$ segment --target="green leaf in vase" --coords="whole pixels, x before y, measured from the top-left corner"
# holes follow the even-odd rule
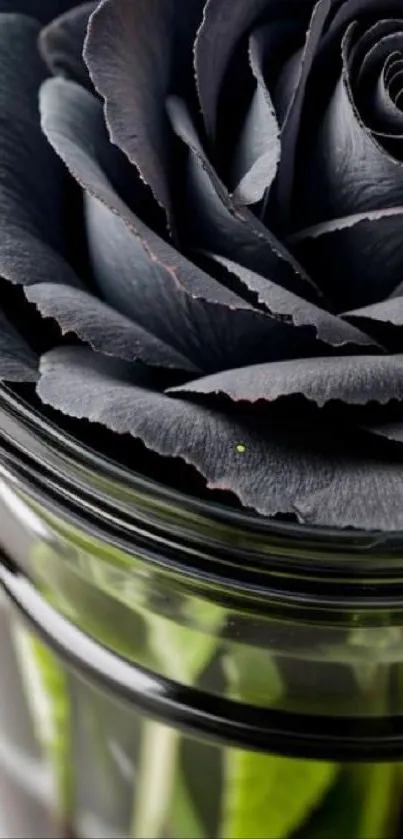
[[[399,836],[398,823],[400,804],[396,779],[397,766],[392,764],[352,764],[342,768],[334,785],[313,817],[305,827],[295,835],[292,839],[339,839],[343,837],[350,839],[395,839]]]
[[[177,839],[205,839],[205,834],[204,827],[199,817],[189,792],[182,768],[177,767],[172,798],[170,818],[170,823],[172,835]]]
[[[358,628],[351,632],[349,638],[349,650],[353,654],[350,660],[358,686],[369,702],[372,714],[389,714],[391,709],[391,669],[394,663],[400,659],[402,647],[402,632],[400,627],[386,626],[382,627]],[[344,657],[347,662],[347,655],[348,651],[344,650]]]
[[[193,685],[199,676],[210,661],[217,647],[219,630],[224,619],[223,609],[213,603],[194,601],[192,605],[193,617],[197,614],[198,624],[202,624],[203,630],[178,623],[174,619],[170,619],[154,613],[144,611],[144,617],[147,622],[149,633],[149,644],[165,675],[185,684]]]
[[[140,763],[140,781],[133,811],[132,832],[134,839],[157,839],[164,834],[168,822],[170,827],[170,833],[177,838],[185,836],[189,839],[197,839],[204,836],[204,830],[190,796],[182,773],[179,756],[181,736],[178,730],[149,720],[144,725]],[[224,617],[223,610],[215,604],[196,600],[192,606],[193,616],[203,631],[176,622],[152,611],[143,610],[144,619],[147,623],[150,648],[163,673],[171,678],[188,685],[193,685],[214,656],[218,643],[218,636]]]
[[[222,805],[221,839],[285,839],[303,824],[312,811],[318,806],[336,778],[338,768],[332,763],[300,760],[250,752],[238,749],[228,749],[225,756],[225,780]],[[281,679],[273,660],[266,651],[242,647],[227,659],[226,668],[231,696],[252,705],[264,697],[268,707],[277,699],[282,689]]]
[[[72,749],[70,709],[66,676],[60,663],[50,650],[31,632],[24,627],[17,625],[14,629],[14,642],[21,670],[22,677],[26,686],[26,696],[39,742],[52,769],[55,785],[56,804],[58,816],[67,823],[72,820],[75,807],[75,785],[72,764]]]
[[[399,815],[400,804],[398,790],[397,765],[390,763],[379,763],[377,764],[361,765],[354,767],[359,797],[361,793],[361,804],[358,822],[357,839],[389,839],[398,835],[397,828],[397,822]]]
[[[229,749],[226,756],[226,785],[223,804],[223,820],[221,834],[222,839],[281,839],[291,836],[319,803],[333,782],[337,771],[335,766],[324,762],[306,761],[253,753],[241,750]]]

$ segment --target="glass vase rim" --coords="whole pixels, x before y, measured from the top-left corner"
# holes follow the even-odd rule
[[[79,458],[85,465],[100,473],[107,480],[122,488],[155,495],[174,504],[179,511],[185,509],[195,514],[247,532],[288,539],[293,538],[309,543],[319,543],[335,547],[335,543],[357,549],[403,545],[403,530],[389,531],[340,528],[295,521],[285,521],[280,518],[266,517],[252,510],[234,508],[178,489],[158,480],[128,468],[106,455],[91,447],[77,436],[67,431],[43,414],[11,388],[3,384],[0,388],[0,413],[4,415],[4,411],[15,416],[39,437],[50,439],[58,452],[67,451],[70,456]],[[0,439],[3,430],[0,420]]]

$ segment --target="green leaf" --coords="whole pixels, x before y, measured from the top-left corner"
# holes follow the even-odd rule
[[[332,763],[298,760],[250,752],[238,749],[228,749],[225,756],[225,780],[222,807],[222,818],[220,834],[223,839],[285,839],[304,823],[305,819],[320,802],[332,784],[337,774],[337,767]],[[249,648],[244,646],[228,658],[225,668],[229,682],[230,695],[249,704],[273,704],[283,690],[281,679],[274,661],[265,650]]]
[[[169,814],[172,800],[175,779],[178,769],[178,751],[180,740],[180,736],[177,729],[146,719],[143,727],[141,753],[139,763],[139,778],[133,813],[130,835],[135,839],[158,839],[165,834]],[[178,822],[189,815],[185,813],[177,813]]]
[[[26,698],[30,708],[37,737],[52,768],[56,786],[58,816],[70,823],[74,816],[75,804],[75,786],[72,751],[70,704],[66,676],[60,663],[50,650],[32,633],[20,625],[14,628],[14,642],[20,665],[22,677],[26,686]]]
[[[221,839],[280,839],[291,836],[294,830],[299,827],[318,804],[333,782],[337,771],[335,765],[329,763],[291,759],[231,749],[226,754],[226,779],[221,830]]]
[[[132,834],[135,839],[157,839],[165,834],[168,825],[170,836],[198,839],[204,834],[196,810],[189,795],[185,779],[182,774],[179,758],[180,735],[178,730],[148,720],[144,726],[138,790],[135,801],[132,823]],[[192,616],[203,631],[179,624],[177,615],[172,620],[145,608],[141,610],[148,627],[150,649],[162,672],[174,679],[188,685],[193,685],[213,657],[218,643],[217,639],[224,615],[223,609],[214,604],[194,599],[192,603]]]
[[[362,766],[356,768],[358,787],[362,797],[357,834],[357,839],[389,839],[389,837],[397,835],[397,819],[399,808],[399,799],[397,787],[395,783],[397,779],[397,767],[392,764],[371,764]]]
[[[212,658],[217,645],[217,638],[223,619],[223,610],[214,604],[206,602],[195,601],[192,605],[195,615],[197,609],[199,621],[203,623],[203,631],[178,623],[177,618],[172,620],[144,610],[144,618],[147,622],[149,631],[150,646],[164,673],[168,676],[189,685],[193,685]]]
[[[176,772],[174,784],[170,817],[170,824],[172,836],[176,839],[205,839],[205,831],[194,806],[187,787],[186,780],[180,767],[178,767]]]
[[[370,764],[362,765],[352,764],[342,769],[334,786],[307,826],[296,835],[294,839],[339,839],[344,836],[350,839],[390,839],[398,835],[397,827],[400,805],[397,783],[397,766],[390,764]]]
[[[245,645],[239,645],[227,655],[224,661],[224,667],[230,687],[230,692],[232,697],[251,704],[271,706],[284,692],[284,686],[279,672],[273,659],[267,651],[258,649]]]

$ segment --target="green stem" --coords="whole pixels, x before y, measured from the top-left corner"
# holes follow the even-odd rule
[[[144,728],[139,768],[139,778],[134,811],[133,815],[131,836],[135,839],[161,839],[167,829],[167,820],[172,801],[179,744],[179,735],[177,730],[155,722],[147,721]]]
[[[38,739],[51,766],[56,783],[57,807],[60,818],[66,823],[74,823],[75,799],[74,760],[71,750],[71,725],[67,683],[63,670],[55,657],[35,636],[17,625],[13,630],[15,648],[19,659],[22,677],[26,687],[26,695]]]
[[[361,767],[363,789],[363,801],[357,834],[357,839],[388,839],[397,835],[397,828],[399,817],[400,802],[397,781],[397,768],[395,764],[387,763],[373,764]]]

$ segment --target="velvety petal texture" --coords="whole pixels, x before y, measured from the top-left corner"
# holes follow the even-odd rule
[[[265,516],[282,512],[293,513],[302,521],[326,521],[333,526],[349,527],[359,521],[362,526],[386,529],[403,526],[403,491],[400,466],[374,460],[361,462],[358,456],[343,454],[330,441],[328,435],[321,441],[316,428],[301,434],[301,422],[286,424],[268,420],[264,423],[244,415],[227,417],[223,412],[167,397],[157,391],[143,371],[104,359],[83,349],[58,349],[43,358],[38,390],[43,401],[76,418],[87,418],[121,434],[130,434],[144,440],[146,444],[163,456],[180,456],[203,475],[211,489],[232,490],[246,507],[253,507]]]
[[[115,456],[116,434],[150,460],[157,481],[171,458],[181,458],[189,468],[185,492],[204,481],[207,490],[224,491],[223,498],[265,516],[284,516],[323,526],[397,530],[403,527],[403,20],[401,0],[169,0],[0,1],[0,381],[23,383],[46,405],[74,419],[74,432],[94,423],[94,440],[102,439],[108,456]]]
[[[0,87],[1,137],[0,152],[0,276],[12,282],[26,285],[49,280],[71,284],[76,282],[72,269],[63,257],[66,252],[64,189],[66,185],[65,172],[42,132],[38,118],[38,89],[47,73],[38,53],[37,43],[40,27],[32,18],[16,15],[0,15],[0,76],[2,80]]]
[[[12,325],[2,312],[0,312],[0,381],[20,383],[29,382],[35,382],[38,377],[38,360],[36,355],[22,337]]]
[[[276,362],[258,366],[226,371],[191,382],[174,389],[174,393],[217,394],[225,395],[236,401],[245,401],[253,403],[261,400],[271,402],[286,396],[301,395],[322,407],[328,401],[339,400],[347,404],[364,404],[371,401],[386,403],[393,399],[403,400],[403,355],[383,356],[369,356],[347,358],[342,357],[308,358]]]
[[[90,17],[97,7],[97,2],[92,1],[81,3],[53,20],[41,31],[39,45],[44,59],[53,74],[64,76],[80,83],[86,87],[92,87],[88,71],[83,56],[84,43],[86,36]]]
[[[256,87],[241,134],[234,160],[233,169],[233,177],[236,184],[234,195],[235,199],[247,205],[257,203],[268,196],[268,192],[274,180],[281,154],[280,132],[274,108],[263,74],[264,48],[264,39],[262,31],[257,31],[251,36],[249,44],[249,56],[251,68],[256,80]]]
[[[151,188],[158,202],[163,206],[172,223],[172,206],[169,165],[170,134],[165,108],[165,98],[171,89],[186,79],[186,58],[191,56],[192,41],[204,6],[201,0],[103,0],[92,18],[86,45],[85,55],[95,87],[105,98],[107,120],[112,140],[126,153],[130,161],[135,164],[144,180]]]

